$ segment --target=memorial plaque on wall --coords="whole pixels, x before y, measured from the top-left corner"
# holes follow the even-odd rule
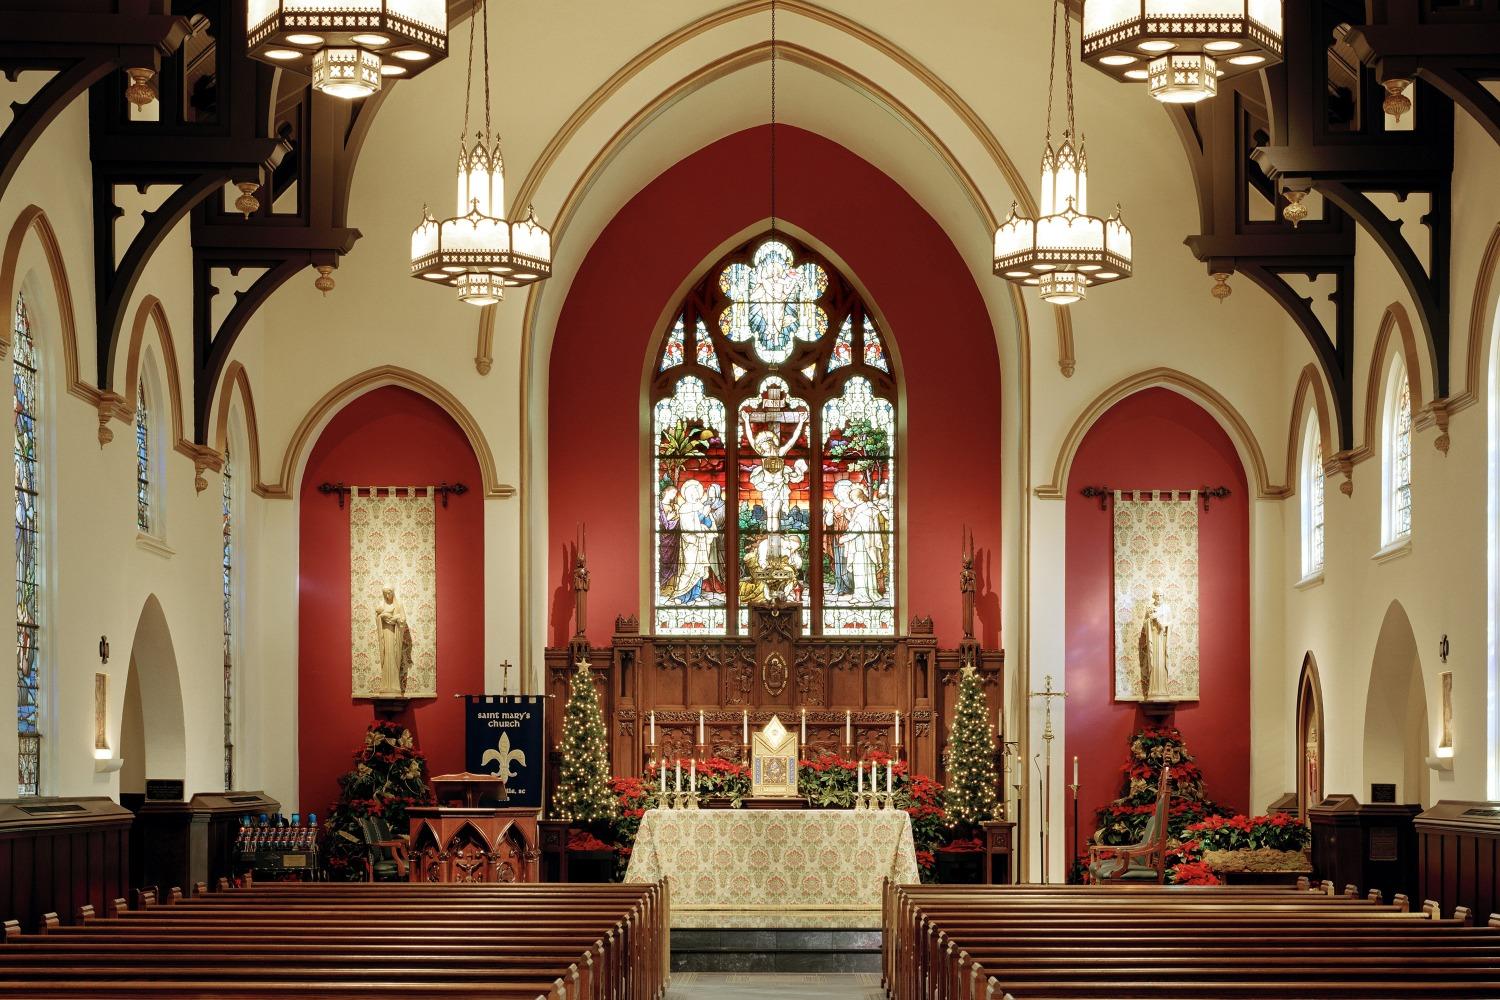
[[[1395,803],[1397,786],[1393,783],[1371,783],[1371,803]]]
[[[185,797],[185,783],[183,779],[147,779],[145,785],[145,800],[150,801],[182,801]]]

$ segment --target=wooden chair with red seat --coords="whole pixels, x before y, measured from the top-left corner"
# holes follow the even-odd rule
[[[1129,845],[1090,845],[1088,871],[1090,882],[1097,884],[1154,882],[1160,884],[1165,882],[1169,808],[1171,797],[1169,785],[1170,768],[1163,768],[1154,808],[1140,841]]]

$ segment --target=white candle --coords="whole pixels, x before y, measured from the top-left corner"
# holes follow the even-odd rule
[[[801,745],[805,746],[807,741],[806,726],[806,711],[804,707],[801,711],[801,720],[800,743]]]
[[[852,712],[846,709],[846,745],[852,746],[853,742],[852,735]]]
[[[895,714],[895,743],[898,747],[901,743],[901,714],[898,709]]]
[[[696,794],[696,760],[694,759],[690,761],[690,791]]]
[[[666,772],[664,762],[659,764],[660,786],[660,791],[663,795],[667,792]]]
[[[749,745],[748,726],[748,710],[742,710],[742,744]]]
[[[996,726],[995,731],[997,736],[1003,732],[1002,710],[997,708],[996,715]]]
[[[704,723],[704,713],[701,709],[699,714],[698,737],[698,745],[706,745]]]
[[[674,792],[681,793],[681,772],[680,759],[675,762]]]
[[[1079,758],[1076,754],[1073,761],[1073,785],[1079,785]]]
[[[656,727],[654,711],[652,711],[649,716],[650,722],[650,741],[653,746],[656,745]]]
[[[886,784],[886,793],[888,797],[892,794],[893,770],[893,762],[889,759],[887,763]]]
[[[864,763],[862,760],[857,763],[858,787],[858,793],[863,795],[864,789]]]

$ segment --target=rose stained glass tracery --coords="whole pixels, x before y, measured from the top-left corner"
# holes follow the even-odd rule
[[[800,605],[805,629],[814,634],[893,634],[897,627],[896,479],[895,468],[897,386],[884,337],[851,285],[816,255],[779,234],[747,243],[715,266],[687,296],[662,341],[650,398],[653,445],[652,539],[653,627],[658,634],[724,634],[748,627],[748,607],[759,602]]]

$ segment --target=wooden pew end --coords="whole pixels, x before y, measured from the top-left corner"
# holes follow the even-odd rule
[[[1466,906],[1457,906],[1454,911],[1454,919],[1458,920],[1465,926],[1473,926],[1473,915],[1471,909]]]
[[[115,918],[128,911],[129,907],[126,898],[116,897],[108,904],[107,911],[108,917]]]
[[[1358,887],[1351,883],[1346,885],[1344,889],[1344,895],[1348,898],[1355,899],[1359,897]]]
[[[80,924],[85,924],[95,918],[96,914],[92,904],[84,904],[78,907],[77,914],[77,922]]]
[[[1399,912],[1410,912],[1410,902],[1407,896],[1403,893],[1397,893],[1393,898],[1393,903]]]
[[[222,876],[218,880],[216,886],[216,891],[221,892],[227,891],[230,887],[229,878]]]
[[[1371,889],[1366,898],[1372,903],[1379,905],[1383,903],[1383,896],[1380,889]]]
[[[15,919],[9,919],[4,921],[3,927],[4,931],[4,940],[8,942],[17,939],[21,936],[21,929],[19,920]],[[1495,926],[1494,921],[1500,918],[1500,917],[1492,917],[1492,926]]]
[[[168,890],[167,897],[165,901],[167,905],[179,903],[183,900],[183,894],[180,887],[174,886]]]
[[[1429,899],[1424,901],[1422,905],[1422,913],[1430,919],[1441,919],[1440,906],[1438,902]]]
[[[1309,878],[1306,876],[1298,876],[1296,886],[1299,891],[1311,891],[1311,884]]]
[[[1320,889],[1325,895],[1332,896],[1336,895],[1335,884],[1330,880],[1322,880],[1320,883]]]
[[[50,911],[42,915],[39,929],[40,933],[45,934],[60,927],[60,919],[58,915],[55,911]]]
[[[202,881],[194,883],[193,890],[193,894],[195,897],[207,894],[208,890],[207,882]]]

